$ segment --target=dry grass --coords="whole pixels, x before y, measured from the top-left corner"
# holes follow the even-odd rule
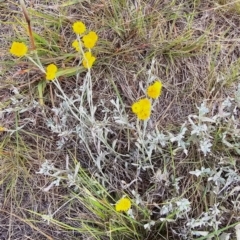
[[[72,135],[61,149],[57,149],[58,134],[52,132],[47,125],[47,119],[61,120],[50,109],[60,106],[62,101],[58,96],[59,92],[48,84],[44,94],[44,107],[34,107],[34,101],[38,101],[38,83],[45,77],[33,64],[24,58],[16,59],[11,56],[8,51],[12,41],[17,40],[29,43],[26,25],[18,4],[14,1],[0,2],[1,43],[0,64],[0,110],[17,107],[14,111],[1,113],[0,124],[10,130],[25,125],[16,132],[0,132],[0,239],[155,239],[184,239],[179,233],[186,220],[174,222],[157,222],[150,232],[144,229],[140,219],[157,221],[160,217],[159,209],[172,199],[187,198],[192,204],[192,211],[186,218],[197,217],[215,203],[219,203],[223,211],[221,230],[239,221],[239,209],[234,208],[230,201],[236,200],[235,195],[217,196],[207,191],[210,187],[206,179],[198,179],[189,172],[202,167],[218,168],[219,158],[225,158],[235,169],[239,169],[239,156],[219,145],[215,145],[215,150],[210,157],[204,157],[194,146],[189,149],[189,156],[179,152],[174,156],[173,150],[175,146],[163,150],[162,154],[156,153],[152,159],[154,173],[160,170],[168,172],[170,179],[187,176],[179,180],[179,191],[163,181],[159,182],[151,169],[141,171],[134,166],[139,159],[135,154],[137,134],[130,129],[121,128],[111,118],[108,127],[111,131],[106,138],[106,145],[118,140],[116,144],[117,153],[106,154],[102,163],[102,173],[91,158],[85,144]],[[148,131],[156,128],[160,131],[177,132],[190,114],[197,113],[196,106],[200,105],[203,100],[207,100],[208,106],[216,106],[228,96],[232,97],[239,79],[239,27],[240,1],[169,1],[120,1],[114,0],[100,1],[53,1],[26,1],[31,18],[34,34],[41,62],[45,65],[53,62],[63,69],[76,67],[79,60],[70,45],[75,38],[71,30],[72,23],[77,20],[83,21],[89,29],[96,30],[99,35],[99,42],[94,51],[97,55],[97,61],[92,70],[93,92],[93,104],[98,106],[95,116],[99,123],[104,119],[103,110],[104,106],[113,111],[113,105],[109,102],[118,96],[126,111],[130,123],[137,121],[130,108],[134,101],[144,96],[138,84],[147,85],[148,71],[152,66],[152,74],[162,80],[164,88],[163,93],[156,106],[147,127]],[[85,185],[79,187],[88,196],[90,190],[92,198],[104,198],[97,192],[101,190],[108,196],[101,201],[103,214],[109,214],[109,208],[124,192],[132,197],[132,189],[139,193],[145,205],[144,210],[138,210],[137,222],[112,214],[109,219],[97,214],[96,206],[83,204],[85,198],[74,193],[73,188],[67,187],[66,181],[47,192],[41,191],[55,179],[36,173],[47,158],[59,169],[66,169],[66,155],[70,156],[70,165],[73,170],[79,161],[84,172]],[[72,91],[83,84],[85,72],[81,70],[77,77],[73,70],[67,75],[60,77],[60,85],[68,97],[74,96]],[[49,225],[42,220],[42,216],[57,211]],[[20,94],[21,104],[15,105],[12,101],[16,88]],[[97,159],[96,145],[93,141],[90,151]],[[74,127],[75,122],[74,118],[68,118],[68,127]],[[124,225],[123,229],[116,224],[120,222],[129,223],[133,228]],[[124,188],[124,183],[128,184],[135,180],[129,187]],[[82,219],[86,220],[86,225],[82,224]],[[95,183],[87,185],[89,181]]]

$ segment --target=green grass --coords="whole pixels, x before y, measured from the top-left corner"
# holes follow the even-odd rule
[[[22,41],[30,48],[27,24],[22,14],[20,5],[15,1],[0,2],[1,42],[0,65],[0,126],[6,129],[0,133],[0,231],[4,239],[75,239],[120,240],[135,239],[139,240],[178,239],[221,239],[221,233],[231,233],[231,239],[236,239],[234,227],[239,223],[239,210],[233,205],[238,203],[237,191],[231,192],[239,183],[239,119],[236,114],[221,120],[217,123],[205,122],[213,145],[211,152],[205,156],[200,150],[199,137],[191,138],[191,124],[187,121],[190,114],[198,115],[198,108],[204,100],[210,111],[206,116],[212,119],[215,114],[227,111],[221,104],[228,96],[233,98],[239,81],[239,39],[238,34],[240,1],[180,1],[130,1],[126,0],[88,1],[44,1],[25,1],[30,18],[37,52],[28,51],[28,57],[17,58],[10,55],[9,49],[13,41]],[[92,51],[97,58],[89,75],[82,65],[81,55],[75,52],[71,45],[76,38],[71,25],[78,20],[84,22],[89,30],[96,31],[100,38]],[[139,122],[131,111],[132,103],[144,97],[146,89],[156,78],[163,82],[162,96],[153,103],[152,115],[148,122]],[[203,168],[209,168],[215,173],[222,171],[220,177],[227,182],[230,170],[236,173],[235,180],[225,188],[224,184],[216,186],[207,175],[197,177],[188,173]],[[187,224],[202,217],[204,213],[211,215],[214,224],[196,227],[193,231],[206,231],[206,236],[195,236]],[[57,76],[59,82],[46,82],[44,73],[34,62],[46,69],[47,64],[55,63],[59,69]],[[131,199],[133,214],[115,211],[115,204],[124,194]],[[187,144],[188,155],[184,154],[177,141],[170,140],[179,133],[185,121],[187,129],[183,139]],[[54,166],[46,175],[37,173],[46,159]],[[179,205],[184,198],[191,203],[191,211],[181,211]],[[162,132],[165,136],[167,144],[153,143]],[[215,220],[211,209],[217,203],[220,210]],[[239,111],[239,107],[231,106],[229,112]],[[228,145],[222,141],[224,132]],[[194,118],[195,125],[202,121]],[[218,195],[213,192],[223,189]]]

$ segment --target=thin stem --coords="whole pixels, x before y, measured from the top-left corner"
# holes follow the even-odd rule
[[[35,56],[38,64],[39,64],[40,67],[41,65],[41,69],[45,74],[45,70],[39,58],[37,51],[35,49],[34,54]]]
[[[44,73],[46,73],[46,72],[42,65],[40,63],[40,65],[34,60],[33,59],[33,58],[27,55],[26,57],[33,63]]]
[[[78,117],[76,113],[72,110],[71,105],[73,106],[76,111],[79,111],[79,108],[78,110],[74,103],[70,102],[69,98],[66,96],[60,85],[58,81],[59,80],[55,78],[55,80],[53,82],[54,84],[58,89],[61,93],[68,106],[68,108],[76,119],[81,123],[82,123],[81,119]]]
[[[94,115],[95,111],[93,106],[92,97],[92,86],[91,71],[89,67],[87,72],[86,77],[84,80],[83,87],[83,89],[81,97],[81,107],[84,101],[83,102],[83,98],[86,90],[87,98],[90,110],[92,120],[94,120]],[[77,38],[79,45],[80,49],[79,53],[80,51],[82,55],[84,59],[84,60],[88,61],[85,57],[84,51],[82,45],[82,44],[79,33],[78,35],[77,33]],[[90,53],[91,51],[91,49],[87,49],[89,50]],[[79,64],[81,62],[80,60]]]
[[[30,38],[31,45],[31,49],[34,50],[36,49],[34,40],[31,26],[31,22],[27,12],[26,6],[23,0],[20,0],[20,4],[22,8],[23,13],[26,21],[28,25],[29,38]]]

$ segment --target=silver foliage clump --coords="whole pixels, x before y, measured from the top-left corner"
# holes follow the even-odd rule
[[[220,218],[221,212],[218,208],[218,204],[214,204],[209,210],[210,211],[201,213],[199,217],[195,219],[195,218],[190,219],[186,225],[186,226],[190,228],[193,235],[196,235],[196,233],[194,229],[202,229],[208,233],[207,229],[209,228],[207,227],[212,227],[216,232],[219,228],[220,223],[221,224]]]
[[[38,172],[35,173],[39,174],[53,178],[51,182],[47,187],[43,188],[43,191],[48,192],[51,188],[55,186],[59,186],[62,181],[66,181],[68,186],[69,187],[74,186],[75,188],[75,192],[77,189],[77,185],[79,182],[78,172],[80,167],[80,163],[76,164],[74,171],[69,168],[69,158],[67,154],[66,159],[66,169],[60,169],[54,166],[54,164],[48,160],[47,160],[44,162],[42,164]]]
[[[168,215],[175,216],[175,218],[171,217],[171,220],[174,221],[178,219],[185,218],[188,212],[191,211],[191,202],[189,202],[189,200],[185,198],[180,198],[182,199],[172,199],[172,201],[163,205],[160,210],[160,217],[161,215],[160,221],[167,221],[168,217],[167,217]]]
[[[137,140],[137,147],[146,153],[149,159],[151,158],[153,152],[157,152],[162,153],[164,148],[169,148],[172,143],[176,143],[173,149],[173,154],[179,151],[183,151],[188,156],[188,148],[193,145],[198,146],[199,151],[203,153],[204,156],[211,154],[214,139],[217,132],[219,131],[219,141],[229,149],[234,149],[240,155],[240,131],[239,127],[240,122],[237,116],[239,110],[238,107],[240,103],[240,86],[238,86],[238,90],[235,95],[235,98],[227,97],[224,101],[219,103],[218,105],[211,108],[208,107],[205,101],[198,107],[198,114],[192,114],[188,116],[188,120],[181,127],[179,133],[175,134],[168,132],[160,131],[156,128],[150,131],[143,138],[143,136]],[[212,115],[215,110],[216,114]]]

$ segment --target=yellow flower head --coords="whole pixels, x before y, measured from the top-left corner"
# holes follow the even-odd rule
[[[11,48],[10,47],[10,52],[13,56],[14,55],[18,57],[21,57],[25,55],[26,55],[26,54],[28,50],[27,46],[23,43],[17,42],[13,42]]]
[[[86,52],[85,54],[84,52],[83,65],[84,67],[90,69],[95,61],[97,59],[93,56],[92,56],[91,52]]]
[[[6,131],[6,128],[5,128],[1,126],[0,127],[0,132],[5,131]]]
[[[125,197],[121,199],[116,203],[115,208],[115,210],[118,212],[124,211],[128,211],[129,210],[131,206],[131,201],[127,198]]]
[[[138,119],[141,120],[146,120],[150,117],[151,113],[151,110],[146,110],[139,112],[137,115]]]
[[[73,30],[76,34],[82,34],[86,31],[86,27],[84,23],[80,21],[75,22],[72,26]]]
[[[75,48],[76,51],[80,51],[80,42],[79,44],[78,40],[74,40],[72,44],[72,47]]]
[[[132,111],[136,114],[139,120],[145,120],[149,118],[151,114],[151,103],[149,99],[147,98],[143,98],[145,99],[142,99],[134,103],[133,103],[132,107]]]
[[[158,98],[161,94],[162,87],[162,83],[161,81],[157,81],[155,82],[147,88],[147,95],[152,98],[154,99]]]
[[[90,49],[94,47],[98,39],[98,34],[97,36],[96,32],[92,31],[90,32],[82,38],[84,45],[86,48],[90,48]]]
[[[51,64],[47,66],[46,71],[46,80],[54,80],[54,79],[56,76],[57,70],[58,70],[56,65],[55,64]]]
[[[133,113],[137,114],[137,113],[141,111],[141,107],[139,103],[140,102],[136,102],[132,105],[132,109]]]

